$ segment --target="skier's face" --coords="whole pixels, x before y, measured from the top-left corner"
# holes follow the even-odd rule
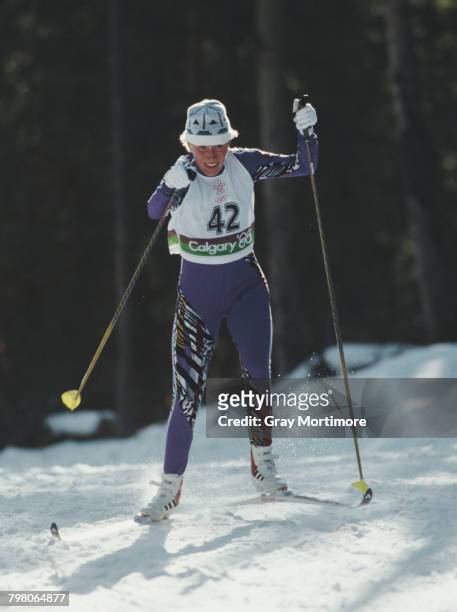
[[[205,146],[201,146],[189,144],[190,149],[194,157],[199,170],[204,174],[208,176],[216,176],[222,170],[230,143],[227,143],[223,145]]]

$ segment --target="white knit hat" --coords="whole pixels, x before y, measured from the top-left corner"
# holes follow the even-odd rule
[[[187,117],[185,131],[180,135],[180,139],[183,144],[188,143],[196,145],[212,145],[225,144],[229,142],[238,135],[238,132],[231,127],[224,104],[217,100],[213,99],[205,99],[190,106],[187,111]]]

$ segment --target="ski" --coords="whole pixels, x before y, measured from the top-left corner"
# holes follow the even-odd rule
[[[56,539],[61,540],[60,534],[56,523],[54,522],[53,522],[50,527],[50,532],[52,536]]]
[[[258,503],[262,504],[267,503],[302,503],[306,504],[330,506],[344,508],[356,508],[368,504],[372,498],[371,490],[368,490],[361,502],[355,504],[340,502],[336,500],[305,495],[288,492],[284,495],[268,495],[266,494],[238,502],[234,505],[246,505]]]
[[[153,521],[149,515],[143,513],[139,513],[133,517],[134,522],[141,525],[151,525],[156,522],[161,522],[159,521]]]

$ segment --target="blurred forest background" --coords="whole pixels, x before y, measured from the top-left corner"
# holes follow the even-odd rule
[[[59,393],[77,387],[155,226],[146,216],[146,202],[167,169],[183,151],[177,139],[184,126],[186,106],[204,97],[217,97],[226,103],[232,124],[241,134],[235,145],[292,153],[296,146],[291,114],[292,99],[306,91],[317,109],[320,158],[317,179],[344,340],[351,341],[428,343],[456,339],[457,177],[457,0],[347,0],[336,2],[292,0],[154,2],[143,0],[0,0],[0,267],[1,289],[0,346],[0,444],[41,445],[50,440],[42,421],[46,413],[63,410]],[[273,375],[283,375],[303,359],[334,343],[334,339],[310,182],[298,179],[261,185],[257,190],[257,255],[270,281],[275,325]],[[169,257],[163,232],[85,391],[81,408],[114,409],[120,413],[119,432],[123,436],[149,421],[166,418],[171,387],[170,337],[179,267],[178,257]],[[223,332],[211,368],[211,376],[238,377],[239,365],[227,332]],[[265,246],[274,229],[276,238],[268,251]]]

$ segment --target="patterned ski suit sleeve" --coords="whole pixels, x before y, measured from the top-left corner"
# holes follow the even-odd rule
[[[276,154],[256,149],[232,149],[236,156],[250,174],[254,182],[275,178],[291,178],[309,175],[308,166],[308,161],[306,157],[306,150],[303,135],[297,131],[297,150],[295,154],[291,155]],[[310,139],[310,147],[314,170],[316,169],[318,160],[318,142],[316,134],[313,134]]]

